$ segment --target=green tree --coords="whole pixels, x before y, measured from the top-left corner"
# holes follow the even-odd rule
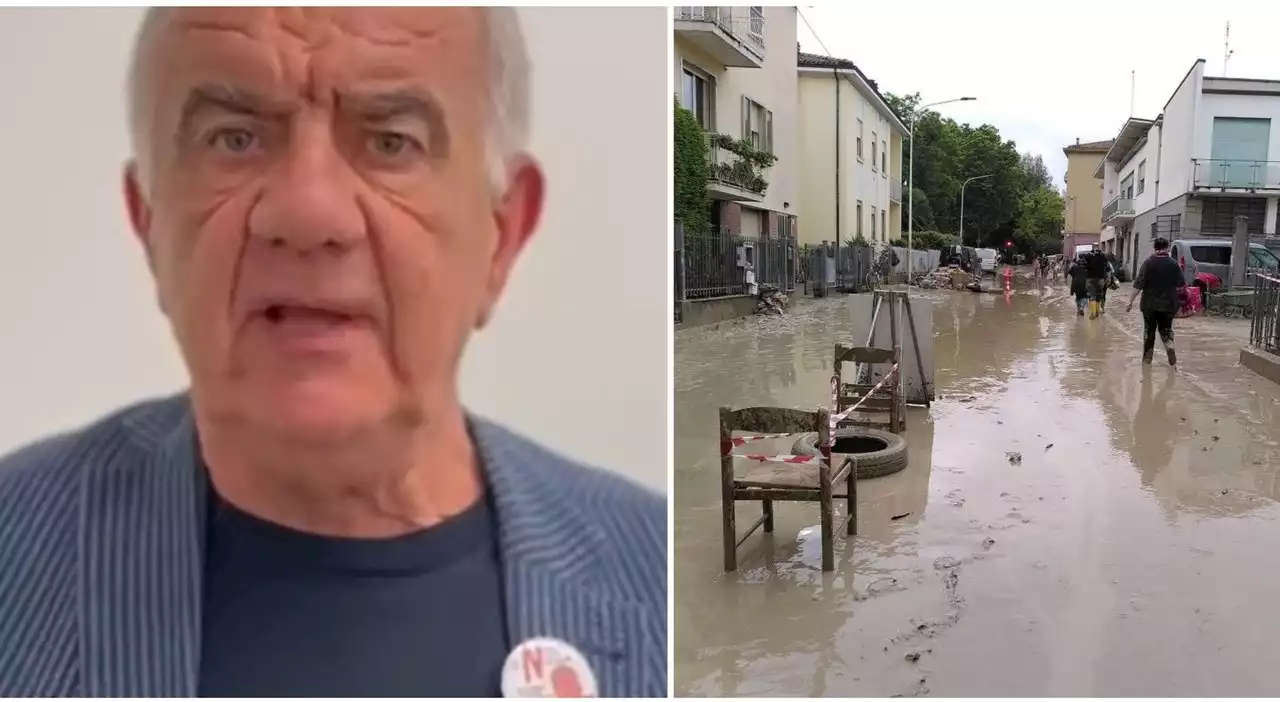
[[[1055,251],[1063,223],[1063,199],[1056,190],[1046,187],[1039,187],[1024,194],[1020,203],[1016,227],[1015,241],[1020,248],[1038,252]]]
[[[1003,137],[996,126],[960,124],[931,110],[919,111],[920,94],[888,94],[885,101],[908,123],[915,114],[914,189],[910,197],[914,202],[914,229],[956,234],[960,229],[961,189],[964,193],[964,238],[967,245],[1000,246],[1011,238],[1021,247],[1051,247],[1061,228],[1053,226],[1052,202],[1059,199],[1052,175],[1039,154],[1021,153],[1014,142]],[[902,224],[905,232],[910,205],[904,202]],[[910,163],[910,145],[904,145],[904,161]],[[1061,220],[1060,204],[1056,219]],[[907,179],[904,167],[904,192]]]
[[[677,104],[675,108],[674,133],[674,203],[675,219],[683,224],[685,232],[689,234],[700,234],[705,232],[709,225],[710,200],[707,189],[710,170],[706,136],[693,113]]]

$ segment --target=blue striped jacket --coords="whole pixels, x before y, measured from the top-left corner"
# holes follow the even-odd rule
[[[0,696],[188,697],[196,695],[199,654],[206,480],[196,457],[195,429],[185,394],[132,406],[79,431],[46,439],[0,459]],[[471,420],[471,430],[494,497],[504,572],[507,626],[513,643],[537,636],[553,636],[572,643],[585,655],[596,674],[602,696],[667,696],[666,501],[605,473],[578,466],[488,422]]]

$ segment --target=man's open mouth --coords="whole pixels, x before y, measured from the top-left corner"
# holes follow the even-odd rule
[[[263,316],[268,322],[277,325],[293,322],[320,324],[332,324],[337,325],[351,322],[355,319],[349,314],[337,311],[313,307],[290,305],[270,305],[264,309]]]

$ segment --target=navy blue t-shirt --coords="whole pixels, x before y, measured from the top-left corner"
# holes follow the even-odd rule
[[[373,540],[322,537],[295,531],[249,515],[216,498],[211,503],[205,572],[199,695],[217,697],[449,697],[500,696],[500,672],[509,647],[505,630],[501,572],[493,514],[487,499],[434,527],[396,538]]]

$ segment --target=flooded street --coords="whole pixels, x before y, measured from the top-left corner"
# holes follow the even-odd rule
[[[1111,295],[1110,314],[1094,322],[1078,317],[1061,284],[1004,297],[951,291],[913,291],[914,304],[933,303],[937,402],[908,411],[909,468],[892,476],[860,481],[859,535],[835,537],[836,572],[821,573],[817,503],[777,503],[775,532],[753,534],[740,549],[737,573],[723,573],[716,408],[761,405],[815,407],[828,399],[833,342],[850,342],[846,296],[805,302],[787,315],[677,332],[675,356],[675,647],[677,695],[699,696],[1242,696],[1273,694],[1280,663],[1280,388],[1237,365],[1248,322],[1207,317],[1175,322],[1180,369],[1171,371],[1158,344],[1154,366],[1141,367],[1141,318],[1122,309],[1129,289]],[[738,503],[739,532],[759,515],[759,503]],[[1021,452],[1018,465],[1005,452]]]

